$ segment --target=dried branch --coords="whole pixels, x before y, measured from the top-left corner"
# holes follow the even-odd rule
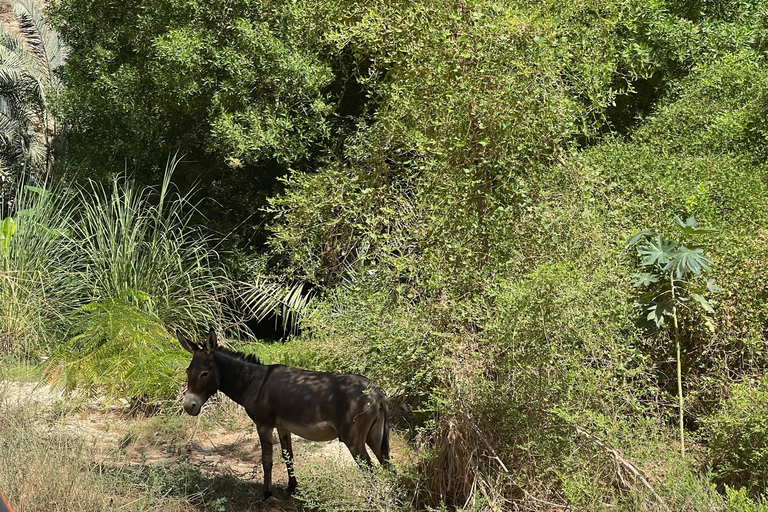
[[[591,433],[581,427],[575,426],[577,433],[584,437],[589,441],[602,449],[612,457],[616,468],[616,472],[622,483],[628,488],[634,487],[625,479],[622,469],[628,473],[634,478],[635,482],[639,481],[644,487],[650,491],[663,510],[670,510],[663,500],[650,484],[649,480],[637,466],[628,460],[617,450],[611,447],[605,442],[601,440]]]

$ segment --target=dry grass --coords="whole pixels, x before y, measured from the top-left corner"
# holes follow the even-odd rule
[[[409,501],[404,494],[403,486],[399,484],[397,474],[375,466],[369,471],[360,471],[357,466],[338,459],[331,459],[322,464],[313,464],[295,468],[300,484],[297,493],[297,497],[307,509],[328,512],[391,512],[409,510]]]
[[[18,512],[100,512],[127,511],[210,512],[297,511],[297,501],[280,497],[280,490],[288,484],[284,466],[277,462],[272,476],[279,496],[261,502],[261,478],[260,449],[253,425],[239,406],[227,399],[213,401],[199,418],[178,414],[147,416],[126,413],[127,409],[65,395],[45,385],[0,381],[0,488]],[[360,472],[341,443],[313,443],[295,439],[294,445],[301,488],[320,500],[316,510],[338,510],[339,503],[347,503],[347,510],[393,510],[399,499],[394,475],[387,477]],[[404,458],[399,437],[395,449],[395,463]],[[336,486],[340,478],[346,483]]]
[[[44,395],[45,401],[34,400],[24,391],[3,393],[5,399],[0,402],[0,488],[18,512],[101,512],[117,510],[136,511],[161,510],[172,512],[190,512],[196,510],[187,499],[165,497],[158,487],[136,485],[136,472],[134,468],[119,466],[116,459],[110,464],[95,444],[81,437],[78,431],[67,428],[64,421],[66,413],[52,395]]]
[[[418,472],[422,477],[419,484],[418,495],[419,501],[426,504],[452,503],[461,508],[472,510],[495,511],[510,510],[510,504],[501,491],[504,487],[506,469],[492,450],[486,438],[476,425],[471,417],[457,410],[441,417],[438,421],[434,430],[435,452],[430,456],[424,459]]]

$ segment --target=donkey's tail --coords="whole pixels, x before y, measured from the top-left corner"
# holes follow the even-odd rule
[[[381,450],[382,462],[382,466],[388,469],[391,467],[390,459],[389,438],[389,431],[390,427],[389,422],[389,413],[386,401],[383,401],[381,407],[381,411],[384,417],[382,439]]]

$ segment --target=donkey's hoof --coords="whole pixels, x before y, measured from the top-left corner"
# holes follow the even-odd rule
[[[272,495],[272,494],[269,490],[265,490],[263,494],[262,499],[264,501],[268,500]]]

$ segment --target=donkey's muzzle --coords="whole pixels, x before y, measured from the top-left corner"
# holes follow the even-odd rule
[[[183,407],[186,413],[193,416],[197,416],[199,414],[204,401],[202,398],[197,395],[189,393],[184,396]]]

